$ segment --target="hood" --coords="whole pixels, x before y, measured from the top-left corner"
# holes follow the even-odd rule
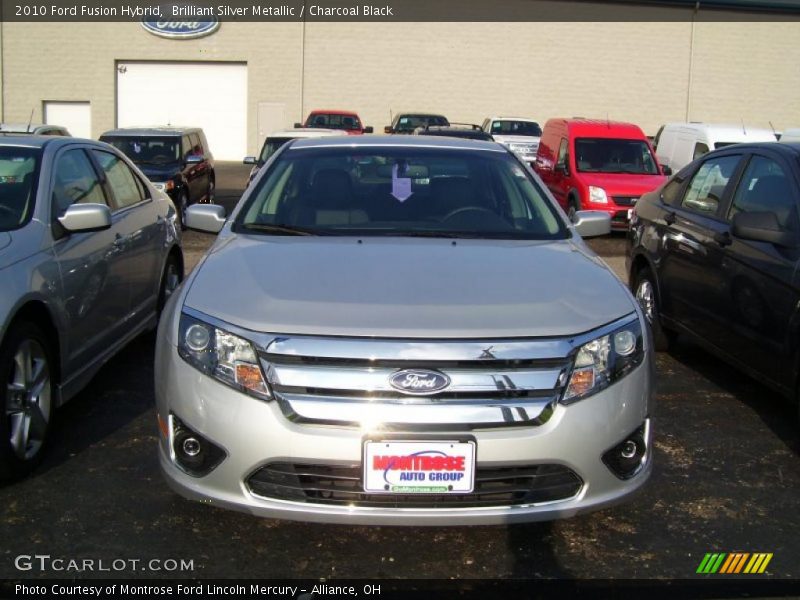
[[[0,232],[0,269],[6,268],[43,250],[43,235],[46,228],[40,221],[33,219],[23,227],[9,232]]]
[[[173,178],[176,174],[180,172],[180,165],[176,162],[174,163],[169,163],[156,165],[135,163],[148,179],[154,182],[164,182]]]
[[[430,239],[364,238],[360,244],[356,238],[251,236],[232,235],[213,249],[202,264],[185,299],[186,306],[248,329],[270,333],[421,338],[499,338],[572,335],[593,329],[635,311],[630,294],[602,261],[571,241],[538,242],[469,240]]]
[[[652,191],[659,187],[667,178],[662,175],[648,175],[605,173],[593,173],[579,172],[578,175],[584,184],[603,188],[609,196],[640,196],[645,193]]]

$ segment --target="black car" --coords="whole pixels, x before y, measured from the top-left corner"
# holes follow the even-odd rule
[[[492,135],[482,130],[479,125],[471,124],[452,123],[447,126],[431,125],[418,128],[413,132],[418,135],[441,136],[486,141],[493,141]]]
[[[185,228],[185,211],[189,205],[200,202],[214,202],[215,180],[214,162],[203,130],[199,128],[160,127],[158,128],[127,128],[108,131],[101,136],[100,140],[115,146],[131,159],[153,183],[156,188],[168,194],[178,210],[181,226]]]
[[[435,126],[449,126],[449,122],[447,118],[442,115],[427,113],[399,113],[392,119],[392,124],[384,128],[385,134],[413,134],[416,129],[420,127]]]
[[[734,145],[705,155],[691,163],[655,191],[642,196],[634,208],[628,235],[627,265],[632,289],[651,323],[657,349],[666,349],[677,332],[687,335],[727,361],[788,396],[796,399],[800,364],[800,220],[797,213],[800,200],[800,144],[763,143]]]

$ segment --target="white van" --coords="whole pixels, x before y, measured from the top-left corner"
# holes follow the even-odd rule
[[[796,143],[800,142],[800,128],[791,128],[785,130],[780,138],[779,142],[786,143]]]
[[[773,130],[753,128],[741,125],[733,125],[698,123],[668,123],[661,127],[654,140],[654,144],[658,161],[663,165],[669,166],[673,172],[677,172],[681,168],[695,159],[710,151],[733,144],[751,142],[773,142],[777,140]]]

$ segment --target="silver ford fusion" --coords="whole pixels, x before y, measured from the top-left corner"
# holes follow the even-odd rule
[[[288,143],[265,165],[227,221],[222,206],[191,206],[186,217],[189,228],[219,233],[216,242],[167,306],[158,333],[155,382],[160,433],[160,462],[170,486],[188,498],[265,517],[339,523],[428,525],[509,523],[566,517],[619,502],[643,485],[651,471],[652,351],[648,331],[636,301],[609,269],[580,239],[610,231],[608,215],[580,211],[571,224],[535,175],[509,151],[497,143],[425,138],[371,137],[302,140]]]

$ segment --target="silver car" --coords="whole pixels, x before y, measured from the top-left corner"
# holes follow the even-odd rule
[[[534,173],[507,148],[492,142],[398,136],[293,141],[281,148],[226,221],[222,206],[193,206],[186,217],[190,228],[219,233],[218,239],[168,305],[158,331],[155,383],[160,430],[160,463],[170,485],[185,497],[266,517],[357,524],[443,525],[508,523],[566,517],[619,502],[641,487],[650,474],[653,359],[648,331],[635,299],[604,263],[588,249],[580,236],[609,233],[608,215],[582,211],[571,224]]]
[[[70,138],[33,136],[17,137],[0,137],[0,351],[0,479],[18,477],[30,471],[42,457],[54,409],[74,396],[103,364],[139,333],[155,327],[158,313],[182,279],[183,261],[174,207],[122,154],[106,144]]]

